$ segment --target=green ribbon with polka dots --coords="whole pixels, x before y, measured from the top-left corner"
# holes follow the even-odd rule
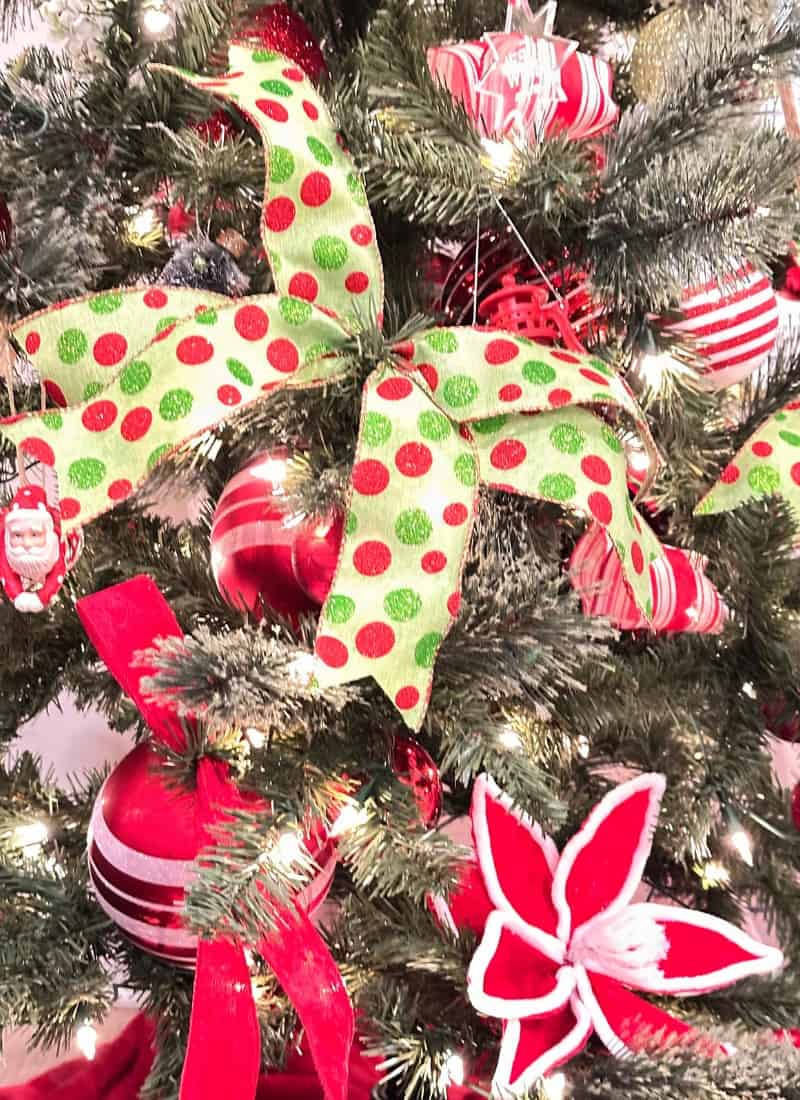
[[[798,530],[800,530],[800,402],[792,402],[766,421],[750,438],[732,461],[726,466],[717,482],[696,507],[695,514],[700,515],[716,514],[732,510],[749,500],[778,495],[782,496],[792,508]]]

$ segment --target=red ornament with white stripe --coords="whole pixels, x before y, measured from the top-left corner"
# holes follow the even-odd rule
[[[683,320],[666,328],[669,333],[690,335],[695,342],[696,349],[705,362],[703,381],[710,389],[720,389],[742,381],[761,365],[776,343],[779,319],[777,301],[769,276],[744,264],[736,273],[720,280],[715,278],[684,293],[681,304]]]
[[[201,846],[197,798],[194,791],[168,785],[159,769],[159,756],[151,746],[143,742],[127,755],[107,778],[98,795],[91,817],[88,845],[89,872],[97,902],[130,941],[148,953],[181,967],[192,968],[196,961],[197,937],[185,928],[181,913],[186,893],[196,873],[194,861]],[[325,899],[335,870],[336,852],[326,830],[318,824],[303,840],[287,834],[292,843],[304,847],[320,868],[310,883],[297,896],[297,902],[311,914]],[[253,795],[254,808],[264,801]],[[287,841],[287,859],[293,854]]]

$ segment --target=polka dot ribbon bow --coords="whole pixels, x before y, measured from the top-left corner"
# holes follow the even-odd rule
[[[214,78],[177,74],[192,84],[230,101],[255,124],[265,144],[267,177],[261,231],[278,293],[237,302],[188,290],[152,288],[110,292],[44,312],[17,325],[16,335],[41,370],[50,391],[67,408],[4,426],[3,433],[25,451],[55,465],[60,478],[65,526],[86,522],[129,494],[161,458],[187,439],[277,388],[321,386],[351,371],[359,315],[382,314],[383,268],[365,190],[319,96],[300,70],[275,52],[231,46],[231,73]],[[466,328],[435,328],[400,346],[369,376],[364,386],[361,425],[344,540],[333,588],[322,611],[316,646],[321,686],[374,676],[415,730],[425,715],[437,652],[459,609],[461,570],[472,527],[479,483],[551,501],[590,515],[607,528],[638,606],[651,617],[648,563],[661,555],[659,542],[629,503],[622,443],[610,426],[589,408],[610,409],[632,420],[649,451],[656,452],[644,418],[625,383],[599,360],[542,346],[512,334]]]

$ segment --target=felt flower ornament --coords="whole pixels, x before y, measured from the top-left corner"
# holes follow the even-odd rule
[[[522,1093],[539,1077],[578,1053],[594,1031],[613,1055],[624,1056],[652,1041],[654,1034],[676,1039],[692,1032],[692,1028],[636,995],[631,989],[658,994],[697,994],[720,988],[745,977],[770,971],[782,964],[782,952],[758,942],[729,923],[708,914],[675,906],[633,902],[651,847],[665,781],[661,775],[645,774],[615,788],[601,800],[559,856],[555,844],[484,775],[476,781],[470,813],[477,858],[454,896],[434,906],[452,927],[471,927],[482,936],[468,970],[468,996],[478,1012],[503,1020],[503,1037],[494,1082],[497,1092]]]

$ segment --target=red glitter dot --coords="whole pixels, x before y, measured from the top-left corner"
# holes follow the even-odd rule
[[[386,656],[394,647],[396,638],[394,630],[388,624],[381,622],[373,622],[367,624],[358,631],[355,640],[356,648],[361,655],[369,658],[376,659]]]
[[[46,393],[53,402],[60,407],[65,408],[67,404],[66,396],[60,386],[53,380],[47,379],[44,384]]]
[[[487,362],[492,365],[498,365],[506,363],[517,357],[519,353],[519,349],[517,345],[511,341],[506,339],[494,339],[488,344],[485,350],[485,357]]]
[[[304,111],[309,119],[316,121],[319,117],[319,113],[318,109],[314,104],[307,100],[302,100],[302,106]]]
[[[402,378],[389,378],[379,384],[377,388],[378,395],[387,400],[399,400],[408,396],[412,391],[412,384],[408,379]]]
[[[631,559],[634,570],[638,574],[642,574],[644,567],[644,555],[638,542],[633,542],[631,548]]]
[[[166,306],[168,299],[167,294],[162,290],[158,288],[152,288],[146,292],[143,298],[144,304],[149,308],[156,309],[160,309]]]
[[[608,497],[602,492],[597,491],[591,493],[588,498],[588,506],[593,516],[602,524],[606,526],[611,522],[613,512],[611,503]]]
[[[740,469],[735,464],[731,463],[723,469],[720,479],[724,484],[731,484],[736,482],[740,476]]]
[[[792,479],[796,484],[800,485],[800,462],[793,464],[790,470],[790,475]]]
[[[611,480],[611,472],[607,463],[600,457],[596,455],[588,455],[581,460],[581,470],[588,479],[598,484],[605,485],[609,484]]]
[[[255,105],[260,110],[268,117],[277,122],[284,122],[288,121],[289,115],[287,109],[280,103],[274,100],[268,99],[258,99]]]
[[[102,432],[111,427],[117,417],[117,407],[113,401],[101,400],[91,404],[83,411],[81,419],[84,427],[88,430],[94,432]]]
[[[558,349],[551,349],[550,354],[552,357],[564,362],[572,364],[580,364],[581,360],[574,355]]]
[[[276,233],[285,231],[291,226],[295,218],[296,210],[294,202],[288,197],[283,196],[273,199],[268,205],[265,212],[265,223],[268,229]]]
[[[243,339],[254,341],[262,339],[267,333],[269,326],[269,318],[266,312],[256,305],[246,305],[237,310],[234,319],[234,325],[237,332]]]
[[[93,350],[95,361],[102,366],[113,366],[119,363],[125,356],[127,349],[127,340],[119,333],[110,333],[100,337],[95,343]]]
[[[299,364],[299,351],[293,342],[285,338],[277,338],[270,343],[267,352],[267,358],[273,368],[283,373],[290,373],[296,370]]]
[[[355,243],[361,246],[366,246],[372,243],[374,236],[373,230],[369,225],[363,224],[358,224],[353,226],[350,232],[351,238]]]
[[[391,551],[388,545],[378,540],[369,540],[360,544],[356,549],[353,556],[353,562],[357,572],[365,576],[375,576],[383,574],[390,566],[392,559]]]
[[[38,332],[31,332],[26,336],[25,343],[26,352],[30,355],[36,354],[41,344],[41,338]]]
[[[305,206],[318,207],[329,201],[332,191],[332,187],[328,176],[320,171],[315,171],[308,174],[302,182],[300,190],[300,197]]]
[[[343,643],[334,637],[324,635],[317,638],[315,648],[317,655],[328,667],[341,668],[346,664],[349,656],[347,648]]]
[[[127,479],[119,479],[111,483],[108,489],[108,497],[113,501],[119,501],[125,499],[132,491],[133,487],[131,482]]]
[[[62,498],[60,505],[62,520],[70,520],[79,515],[81,508],[79,501],[74,498]]]
[[[305,272],[298,272],[290,279],[288,290],[290,295],[310,302],[315,300],[319,292],[319,285],[317,280],[312,274]]]
[[[519,399],[522,395],[522,388],[516,384],[509,384],[504,386],[499,390],[498,395],[499,399],[504,402],[511,402]]]
[[[417,368],[432,392],[435,392],[438,387],[439,381],[438,373],[435,367],[431,364],[420,364]]]
[[[160,342],[166,339],[175,329],[177,322],[174,322],[163,329],[154,337],[154,342]]]
[[[554,388],[548,395],[548,402],[554,407],[560,407],[569,403],[572,399],[572,395],[569,390],[560,388]]]
[[[42,439],[34,437],[27,437],[21,441],[20,446],[21,450],[29,456],[49,466],[55,465],[55,455],[51,447]]]
[[[213,345],[208,340],[201,336],[189,336],[180,341],[176,350],[177,359],[186,365],[198,365],[209,361],[214,355]]]
[[[395,464],[402,475],[409,477],[418,477],[426,475],[432,466],[433,457],[429,448],[424,444],[413,442],[401,446],[398,450],[395,457]]]
[[[407,685],[397,691],[394,700],[395,704],[399,709],[404,710],[411,709],[417,705],[420,698],[420,694],[417,688],[412,685]]]
[[[365,272],[354,272],[348,275],[345,281],[345,286],[348,291],[353,294],[361,294],[369,287],[369,279]]]
[[[468,517],[469,513],[467,507],[462,503],[454,503],[445,507],[443,514],[443,518],[445,523],[450,526],[458,526],[464,523]]]
[[[490,456],[491,465],[497,469],[512,469],[522,464],[527,456],[527,450],[523,443],[517,440],[510,439],[498,443],[492,450]]]
[[[772,445],[765,441],[760,441],[752,444],[752,452],[758,457],[767,457],[771,455],[773,451]]]
[[[299,68],[290,66],[283,69],[282,74],[285,78],[295,82],[302,82],[304,75],[303,71]]]
[[[151,410],[144,406],[140,406],[130,411],[124,418],[120,427],[121,436],[129,442],[134,442],[142,438],[150,428],[153,418]]]
[[[607,387],[609,383],[608,379],[599,373],[586,368],[581,368],[580,373],[586,379],[601,386]]]
[[[241,393],[234,385],[223,385],[218,388],[217,395],[218,400],[223,404],[227,406],[233,406],[238,405],[241,401]]]
[[[365,460],[356,464],[352,473],[352,486],[360,494],[370,496],[377,495],[383,492],[389,484],[390,476],[388,469],[382,462],[375,460]]]
[[[447,604],[447,609],[451,616],[455,618],[458,614],[460,608],[462,596],[460,592],[454,592],[448,597]]]
[[[439,551],[429,551],[422,556],[421,563],[421,567],[424,572],[430,574],[435,574],[442,571],[448,562],[445,554]]]

